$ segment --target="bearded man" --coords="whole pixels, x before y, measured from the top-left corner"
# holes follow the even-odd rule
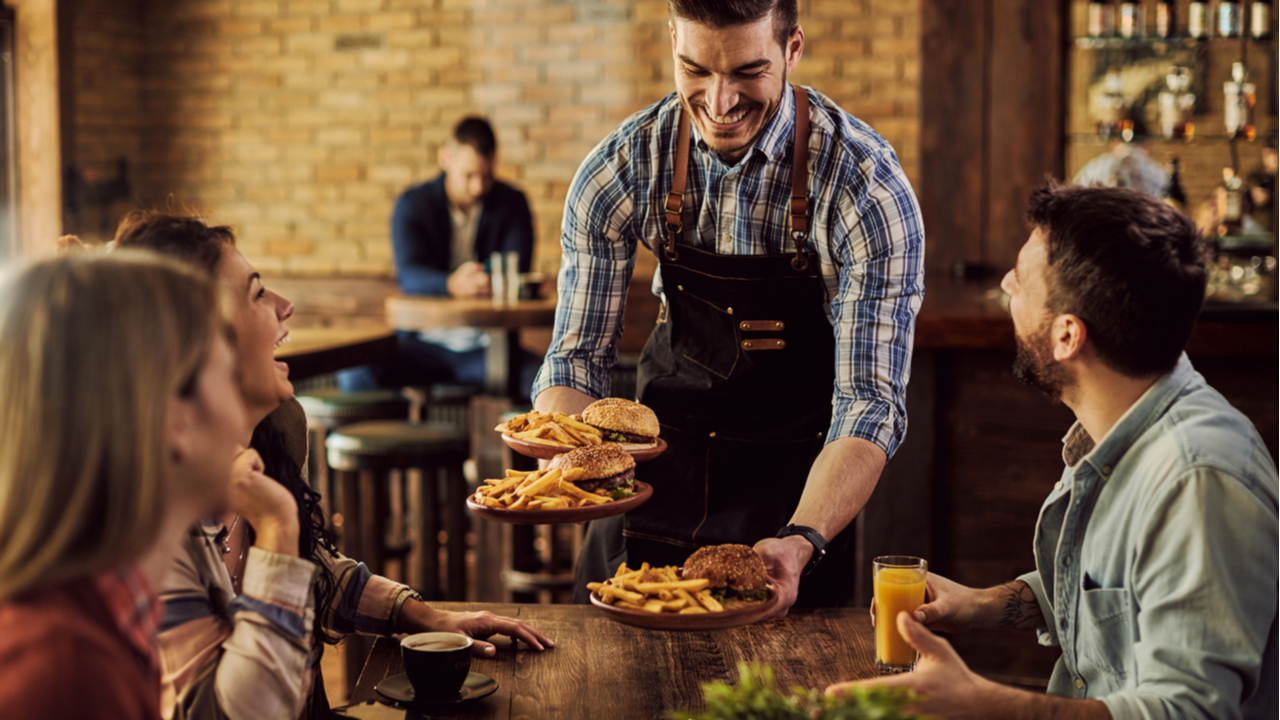
[[[1205,382],[1183,353],[1205,295],[1205,267],[1194,221],[1150,195],[1124,189],[1050,186],[1032,193],[1028,218],[1034,230],[1004,281],[1019,347],[1014,375],[1071,408],[1078,420],[1064,438],[1065,471],[1041,510],[1034,543],[1036,571],[993,589],[972,589],[930,573],[925,604],[914,613],[875,619],[893,623],[921,654],[916,671],[869,684],[908,686],[927,698],[909,711],[947,718],[1273,718],[1277,717],[1277,468],[1253,425]],[[970,672],[948,643],[928,630],[952,632],[981,627],[1037,628],[1041,643],[1062,649],[1045,696],[1001,686]]]

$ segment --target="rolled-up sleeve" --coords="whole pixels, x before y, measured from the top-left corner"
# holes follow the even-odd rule
[[[1194,718],[1229,720],[1242,717],[1242,704],[1259,689],[1265,649],[1276,622],[1277,534],[1276,507],[1269,507],[1241,481],[1211,469],[1197,469],[1169,483],[1170,489],[1149,503],[1131,580],[1137,608],[1137,639],[1133,648],[1136,670],[1136,687],[1101,698],[1116,720]]]
[[[532,399],[551,386],[569,387],[599,399],[609,394],[609,372],[616,360],[616,344],[623,331],[623,314],[628,286],[633,272],[637,242],[631,222],[633,203],[626,167],[628,153],[622,132],[616,131],[597,146],[580,167],[570,187],[562,221],[561,240],[562,255],[558,283],[558,301],[552,342],[532,389]]]
[[[839,267],[837,293],[830,303],[836,343],[836,373],[831,427],[827,442],[847,437],[858,437],[873,442],[891,457],[905,437],[907,426],[905,393],[910,371],[915,322],[924,295],[924,229],[915,195],[893,153],[886,151],[854,168],[859,175],[845,183],[831,227],[833,260]]]

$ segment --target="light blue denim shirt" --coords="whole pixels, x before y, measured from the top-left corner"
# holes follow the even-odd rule
[[[1020,578],[1033,588],[1048,626],[1039,631],[1042,645],[1060,645],[1062,653],[1050,680],[1049,693],[1067,697],[1100,699],[1117,720],[1168,718],[1277,718],[1277,469],[1255,427],[1197,374],[1185,354],[1171,373],[1161,378],[1129,409],[1097,447],[1078,422],[1064,439],[1065,474],[1044,503],[1037,525],[1034,550],[1038,570]]]

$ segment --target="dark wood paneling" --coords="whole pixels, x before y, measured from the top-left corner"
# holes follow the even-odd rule
[[[926,263],[930,271],[946,272],[953,261],[981,262],[985,193],[982,149],[985,145],[985,48],[987,44],[987,17],[991,0],[924,0],[922,7],[922,62],[920,202],[926,231]]]
[[[1063,126],[1065,115],[1063,101],[1064,29],[1068,8],[1063,0],[993,0],[991,17],[990,72],[987,121],[989,142],[985,149],[987,156],[988,212],[982,257],[984,263],[1002,272],[1016,264],[1017,252],[1028,236],[1023,219],[1029,194],[1047,172],[1061,178],[1063,170]]]

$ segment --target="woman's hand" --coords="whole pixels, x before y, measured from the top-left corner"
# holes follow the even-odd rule
[[[245,449],[233,461],[231,483],[231,510],[245,519],[254,529],[257,535],[255,546],[267,551],[297,557],[299,552],[298,543],[299,529],[296,502],[288,489],[263,473],[265,468],[262,459],[254,449]]]
[[[434,609],[419,601],[409,600],[402,606],[399,623],[400,631],[410,633],[439,631],[464,634],[474,639],[473,653],[488,657],[494,656],[497,648],[484,640],[495,634],[505,635],[524,642],[534,649],[541,651],[554,646],[554,642],[524,622],[511,618],[495,615],[487,611],[471,612],[452,612]]]

